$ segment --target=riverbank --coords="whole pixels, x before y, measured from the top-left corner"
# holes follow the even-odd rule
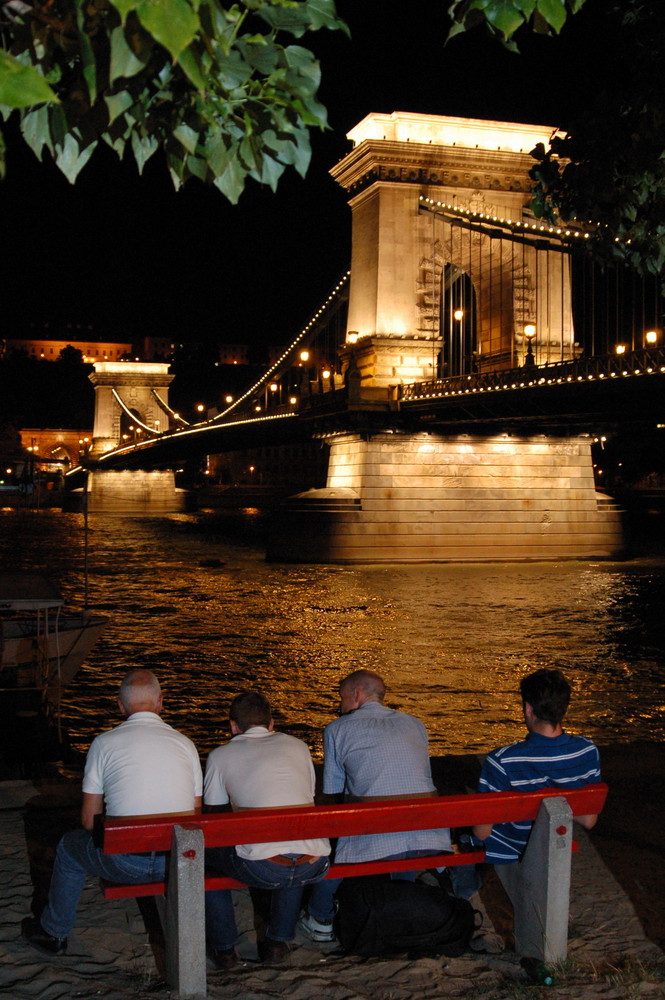
[[[257,962],[253,914],[247,892],[237,893],[242,965],[232,973],[209,972],[209,1000],[425,1000],[442,996],[507,1000],[548,997],[554,1000],[627,1000],[631,998],[665,998],[665,916],[661,907],[665,892],[665,804],[660,785],[665,768],[664,745],[642,743],[605,747],[602,751],[604,775],[611,788],[607,806],[591,836],[578,829],[580,849],[573,862],[569,962],[558,971],[554,990],[528,986],[511,948],[509,911],[495,879],[489,879],[479,902],[485,913],[483,935],[475,947],[485,948],[454,959],[362,959],[337,954],[334,946],[315,946],[299,933],[288,968],[265,968]],[[20,938],[20,920],[32,910],[39,912],[45,898],[54,848],[62,831],[77,824],[79,785],[74,776],[48,774],[33,780],[0,782],[0,835],[4,848],[0,866],[0,991],[14,1000],[57,1000],[99,997],[109,1000],[158,1000],[172,995],[158,976],[162,955],[153,924],[154,915],[147,911],[148,932],[135,901],[104,902],[93,879],[86,887],[67,956],[50,961],[28,947]],[[479,763],[474,756],[434,758],[438,784],[451,792],[472,782]]]

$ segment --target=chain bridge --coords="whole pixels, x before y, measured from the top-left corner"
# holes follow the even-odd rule
[[[173,468],[190,456],[321,443],[327,452],[327,481],[286,501],[277,515],[269,557],[296,561],[347,562],[609,558],[622,552],[621,512],[595,488],[590,441],[622,425],[661,421],[665,370],[659,285],[615,269],[601,272],[587,253],[592,230],[551,226],[533,218],[528,211],[530,150],[554,131],[536,126],[395,113],[369,115],[348,134],[353,148],[330,172],[348,192],[352,216],[352,266],[283,354],[256,383],[210,418],[190,426],[168,405],[169,365],[103,362],[95,365],[96,410],[88,482],[90,504],[103,508],[105,495],[160,498],[165,510],[174,501]]]

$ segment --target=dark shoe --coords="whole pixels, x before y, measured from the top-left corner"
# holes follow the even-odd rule
[[[276,965],[283,964],[287,958],[291,950],[290,944],[286,942],[278,942],[267,938],[263,941],[258,943],[258,949],[259,957],[263,964],[268,965]]]
[[[54,937],[45,932],[38,919],[31,917],[26,917],[22,922],[21,927],[21,931],[23,939],[35,948],[41,952],[50,955],[60,955],[66,953],[67,947],[67,939]]]
[[[207,953],[208,959],[212,964],[215,969],[223,971],[229,971],[238,964],[239,958],[235,948],[227,949],[222,949],[208,948]]]

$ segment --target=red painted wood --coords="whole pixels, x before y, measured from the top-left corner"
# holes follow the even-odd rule
[[[483,849],[462,851],[452,854],[425,856],[419,859],[381,860],[363,863],[331,865],[326,878],[340,878],[366,875],[403,870],[422,869],[426,864],[428,868],[467,864],[484,863],[485,853]],[[101,884],[104,896],[109,899],[134,898],[138,897],[162,895],[166,892],[166,884],[162,882],[133,885],[125,885],[106,882],[101,879]],[[205,890],[245,888],[244,884],[226,876],[207,876],[205,880]],[[573,840],[572,845],[573,852],[577,851],[578,844]]]
[[[527,793],[509,792],[377,801],[324,806],[312,806],[191,815],[129,819],[105,819],[104,824],[104,854],[133,853],[170,849],[173,825],[203,829],[207,847],[322,837],[332,837],[444,827],[457,827],[511,821],[534,820],[542,798],[565,795],[576,815],[600,812],[608,792],[605,783],[567,792],[559,788]]]

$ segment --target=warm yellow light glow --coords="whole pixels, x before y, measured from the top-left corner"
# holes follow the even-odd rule
[[[646,332],[645,337],[647,344],[655,344],[658,339],[658,334],[656,330],[651,330]]]
[[[233,396],[229,394],[228,393],[225,397],[225,401],[228,405],[229,404],[233,402]]]
[[[526,324],[524,327],[524,336],[528,339],[535,337],[536,333],[536,328],[534,324]]]
[[[454,318],[454,319],[459,321],[463,319],[464,315],[464,310],[460,308],[455,310],[453,314]]]
[[[347,335],[347,342],[351,344],[357,343],[359,335],[357,331],[350,331]]]
[[[261,412],[261,406],[257,404],[254,409],[255,409],[255,412]]]
[[[270,386],[270,391],[274,393],[275,391],[276,393],[278,389],[278,385],[275,383],[271,383]]]
[[[302,350],[300,353],[300,360],[304,362],[308,361],[310,357],[310,352],[307,350]]]
[[[196,410],[201,413],[202,412],[203,412],[205,408],[204,404],[200,403],[196,405]]]
[[[405,112],[394,112],[390,114],[370,113],[346,135],[356,146],[365,140],[403,142],[454,146],[493,151],[498,149],[527,153],[540,141],[548,149],[555,129],[550,127],[498,121],[470,119]]]
[[[331,375],[331,371],[328,369],[324,369],[322,372],[322,377],[325,379],[329,379]]]
[[[289,401],[291,405],[295,405],[297,402],[297,397],[295,396],[291,396],[289,400]]]
[[[626,352],[626,348],[624,344],[617,344],[615,348],[615,351],[617,355],[622,355]]]
[[[166,374],[169,370],[169,363],[138,362],[138,358],[136,362],[129,362],[125,361],[115,362],[109,361],[95,362],[93,366],[96,373],[107,374],[120,374],[125,375],[133,373],[136,374]]]

